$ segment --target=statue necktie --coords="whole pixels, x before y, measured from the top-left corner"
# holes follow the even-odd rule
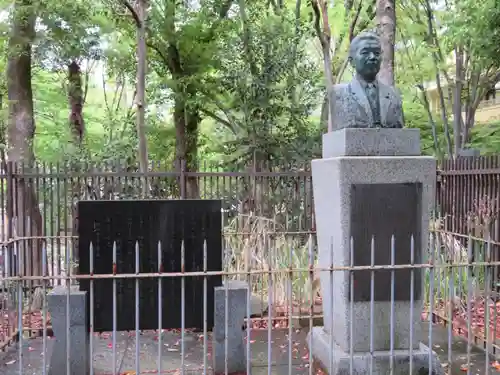
[[[377,126],[381,125],[380,124],[380,115],[378,99],[378,93],[377,88],[373,83],[369,83],[367,86],[366,91],[368,100],[372,111],[373,119],[373,124]]]

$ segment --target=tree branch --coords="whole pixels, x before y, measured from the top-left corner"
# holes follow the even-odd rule
[[[321,14],[321,12],[317,3],[315,0],[310,0],[310,3],[312,7],[314,14],[314,28],[318,38],[319,39],[322,46],[323,47],[324,46],[324,42],[320,24]]]
[[[439,146],[437,131],[437,127],[435,122],[433,116],[428,98],[427,93],[422,83],[418,83],[417,86],[421,93],[421,100],[429,120],[431,124],[431,128],[433,136],[433,140],[434,150],[438,156],[442,156],[441,150]]]
[[[146,43],[147,47],[148,47],[154,50],[160,57],[167,66],[168,66],[168,59],[164,52],[156,45],[148,41]]]
[[[346,57],[343,62],[341,66],[337,72],[336,76],[335,83],[338,84],[340,83],[344,73],[349,63],[349,57]]]
[[[363,5],[363,0],[360,0],[355,14],[350,24],[349,31],[349,40],[350,42],[353,40],[354,36],[355,28],[357,24]]]
[[[138,14],[131,4],[126,0],[120,0],[123,5],[128,9],[134,20],[135,24],[137,28],[140,28],[142,24],[141,20],[139,18]],[[169,60],[163,51],[161,51],[159,47],[149,41],[146,41],[146,46],[152,49],[156,52],[157,52],[160,57],[167,66],[169,65]],[[148,27],[147,32],[150,32],[150,29]]]
[[[200,107],[200,111],[206,115],[210,117],[216,121],[219,122],[229,128],[230,131],[234,133],[232,134],[236,134],[233,124],[219,116],[215,113],[209,110],[202,107]]]
[[[238,4],[240,9],[240,17],[242,25],[243,32],[242,39],[243,46],[246,56],[244,57],[248,64],[250,69],[250,73],[255,77],[258,73],[258,69],[256,65],[253,57],[253,53],[251,43],[251,33],[250,29],[248,25],[248,19],[246,11],[246,7],[245,0],[239,0]]]
[[[135,23],[137,28],[140,28],[142,23],[137,13],[131,4],[126,0],[121,0],[121,2],[129,11],[134,19]]]
[[[120,88],[120,91],[116,101],[113,102],[117,105],[114,106],[115,115],[119,111],[125,89],[126,84],[124,83],[125,79],[123,75],[123,73],[120,79],[120,81],[122,83],[119,84]]]
[[[433,137],[433,145],[436,155],[442,158],[443,154],[439,143],[437,131],[437,126],[432,113],[431,106],[428,99],[427,92],[424,87],[423,80],[419,74],[418,78],[418,82],[416,86],[422,94],[418,96],[420,101],[423,105],[430,123]],[[410,65],[415,71],[415,64],[410,53],[410,48],[412,48],[415,53],[415,47],[410,38],[406,37],[400,30],[401,35],[401,39],[403,42],[404,46],[403,50],[407,58]]]
[[[92,61],[87,68],[84,75],[85,79],[84,91],[83,98],[83,103],[86,103],[87,94],[88,94],[89,83],[89,79],[90,73],[93,69],[95,62],[93,59]]]
[[[108,113],[109,117],[111,117],[111,111],[108,98],[106,84],[106,82],[105,73],[103,69],[102,74],[102,85],[104,100],[105,106]]]
[[[273,8],[274,13],[276,14],[280,11],[279,10],[278,6],[274,0],[268,0],[268,6]]]
[[[375,18],[376,12],[376,0],[371,0],[371,1],[368,5],[366,13],[367,13],[367,17],[362,18],[362,20],[358,22],[358,32],[362,31],[368,27],[371,21]],[[357,33],[354,33],[353,37],[355,37]]]

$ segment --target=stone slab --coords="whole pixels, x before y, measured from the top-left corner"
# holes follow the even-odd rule
[[[309,348],[311,354],[315,361],[330,375],[347,375],[351,374],[362,375],[385,375],[389,374],[398,375],[406,375],[410,373],[410,354],[409,350],[380,351],[374,351],[372,356],[371,352],[359,353],[354,353],[351,358],[350,353],[343,350],[336,344],[331,345],[330,336],[324,331],[322,327],[315,327],[308,335],[307,343],[312,342],[312,348]],[[418,348],[411,353],[412,363],[412,373],[416,375],[446,375],[435,352],[431,351],[427,346],[420,344]],[[429,368],[429,357],[431,365]]]
[[[406,183],[421,184],[421,229],[420,244],[427,244],[428,238],[429,215],[433,206],[436,163],[434,157],[375,156],[371,157],[341,157],[313,160],[312,171],[318,245],[319,249],[318,267],[343,266],[350,266],[351,238],[351,226],[352,184],[397,184]],[[410,345],[409,333],[411,325],[416,333],[419,329],[422,300],[409,301],[381,302],[373,302],[373,312],[374,322],[370,321],[371,302],[350,302],[348,298],[350,290],[350,277],[347,271],[319,272],[323,299],[323,309],[325,328],[328,332],[333,332],[337,344],[345,351],[349,350],[351,339],[355,351],[369,351],[369,341],[370,325],[373,325],[374,345],[375,350],[388,350],[390,341],[389,334],[391,330],[391,307],[393,307],[394,317],[392,330],[395,349],[408,349]],[[413,250],[419,254],[421,260],[425,262],[422,246]],[[416,350],[420,344],[414,336],[412,345]],[[398,223],[388,223],[389,227]],[[423,290],[423,277],[420,281]],[[409,313],[413,306],[413,314]]]
[[[245,371],[246,369],[246,352],[244,342],[244,333],[243,329],[244,321],[247,311],[247,301],[249,290],[248,284],[241,281],[229,281],[225,286],[215,288],[215,313],[214,318],[213,341],[214,355],[213,360],[214,364],[213,366],[215,374],[226,373],[226,361],[227,363],[227,370],[228,374]],[[227,339],[227,358],[226,355],[226,337]],[[226,300],[227,302],[227,309],[228,315],[226,315]]]
[[[88,375],[90,362],[89,349],[89,329],[87,323],[87,301],[86,292],[77,290],[76,287],[71,287],[69,295],[69,312],[68,309],[68,289],[65,287],[56,287],[47,295],[48,306],[55,338],[54,349],[50,358],[48,375],[59,375],[67,372],[67,365],[69,361],[69,370],[71,375]],[[69,314],[69,328],[67,325],[67,314]],[[67,348],[69,338],[69,353],[67,353]]]
[[[322,145],[323,154],[323,158],[327,158],[343,156],[421,156],[420,141],[420,133],[419,129],[395,129],[373,128],[345,128],[323,134],[323,141]]]
[[[66,323],[67,293],[68,289],[64,286],[56,286],[47,296],[47,301],[51,316],[54,321],[53,324],[64,329]],[[70,288],[69,307],[70,326],[86,325],[87,323],[85,319],[87,314],[86,308],[87,304],[85,299],[87,292],[78,290],[78,287],[74,286]]]
[[[416,263],[420,263],[420,251],[412,255],[411,246],[420,250],[421,234],[421,183],[395,183],[393,184],[352,184],[351,189],[351,213],[350,224],[353,243],[352,266],[370,266],[372,261],[372,245],[373,247],[373,264],[378,265],[390,265],[393,260],[395,265],[404,265],[411,264],[412,260]],[[408,268],[395,270],[359,271],[353,272],[352,279],[354,284],[352,288],[353,296],[355,302],[382,301],[404,301],[417,300],[421,298],[421,272]],[[372,273],[374,281],[373,296],[371,285]],[[411,296],[411,280],[413,276],[413,296]],[[349,301],[351,297],[350,289],[348,295]]]
[[[458,156],[461,157],[479,157],[480,155],[480,150],[476,149],[460,149],[458,153]]]
[[[90,246],[92,242],[93,274],[108,274],[113,268],[113,243],[116,243],[116,273],[135,273],[136,264],[135,245],[139,245],[139,271],[143,273],[158,272],[158,243],[164,272],[202,272],[204,267],[204,251],[206,250],[206,271],[222,271],[222,235],[221,200],[116,200],[78,201],[79,273],[90,274]],[[202,330],[205,325],[211,330],[213,326],[214,287],[222,285],[222,278],[219,274],[203,277],[181,277],[162,278],[161,283],[162,298],[158,298],[158,280],[154,278],[140,278],[139,283],[139,329],[157,329],[160,311],[164,330],[180,328],[183,320],[186,327]],[[135,314],[136,287],[134,278],[116,279],[94,279],[94,331],[99,332],[112,331],[115,323],[118,330],[132,330],[136,329]],[[113,286],[115,281],[117,290],[116,307],[119,313],[113,323]],[[80,288],[90,293],[90,280],[81,279]],[[182,318],[182,285],[183,281],[185,306],[191,306]],[[204,320],[204,304],[206,304],[208,313]],[[184,266],[182,262],[182,242],[184,246]],[[208,290],[204,294],[204,282],[206,278]]]

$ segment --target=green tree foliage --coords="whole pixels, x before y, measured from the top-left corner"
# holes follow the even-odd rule
[[[482,155],[496,155],[500,154],[500,121],[492,121],[492,122],[475,127],[472,131],[471,141],[469,145],[471,147],[480,150]]]
[[[400,48],[397,54],[398,80],[404,91],[418,90],[421,103],[427,113],[428,123],[433,135],[435,155],[457,155],[460,149],[466,146],[476,132],[471,132],[476,124],[475,117],[479,104],[484,98],[487,92],[500,82],[499,46],[498,1],[453,1],[442,3],[429,0],[420,2],[404,1],[400,3],[400,11],[409,21],[400,24],[399,41]],[[431,108],[429,95],[427,91],[429,86],[437,87],[439,102],[438,108]],[[439,122],[446,138],[444,145],[440,143]]]
[[[455,10],[454,14],[444,14],[444,20],[446,21],[447,29],[446,38],[449,43],[459,43],[467,46],[469,52],[472,54],[484,64],[492,64],[497,60],[500,55],[500,1],[496,0],[486,0],[482,1],[466,0],[456,1]]]
[[[317,107],[321,93],[320,84],[322,79],[315,64],[306,51],[307,36],[312,32],[301,20],[297,30],[294,20],[295,13],[285,8],[278,16],[271,13],[264,16],[262,6],[248,6],[248,19],[237,32],[227,38],[225,47],[219,61],[220,67],[210,91],[205,94],[210,106],[202,111],[220,125],[215,129],[214,150],[218,150],[226,157],[219,162],[241,167],[250,165],[254,162],[261,163],[272,161],[303,162],[311,158],[311,148],[306,148],[312,138],[317,140],[318,129],[314,127],[310,116]]]

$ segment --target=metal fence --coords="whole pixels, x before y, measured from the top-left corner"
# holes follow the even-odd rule
[[[257,171],[223,172],[205,165],[197,172],[186,172],[183,167],[176,171],[167,171],[158,163],[152,163],[148,172],[144,174],[132,171],[119,165],[104,165],[97,167],[72,167],[68,165],[36,165],[32,168],[10,163],[0,176],[0,205],[2,209],[0,234],[5,247],[14,239],[20,241],[18,250],[24,252],[25,265],[22,273],[41,275],[41,253],[43,245],[47,247],[47,267],[50,275],[65,274],[64,259],[76,246],[78,216],[75,204],[80,200],[155,199],[219,199],[223,201],[223,215],[225,232],[233,238],[238,234],[243,236],[252,235],[255,231],[278,232],[292,232],[296,235],[302,235],[306,241],[307,236],[314,232],[314,223],[311,174],[306,167],[295,170],[284,170],[270,165]],[[7,274],[16,273],[16,268],[11,260],[4,256],[3,272]],[[76,253],[72,258],[79,259]]]
[[[75,204],[80,200],[161,199],[181,199],[185,198],[220,199],[223,203],[224,248],[227,254],[227,263],[240,266],[243,258],[250,253],[254,263],[265,263],[268,255],[263,253],[264,242],[272,241],[277,253],[276,262],[282,262],[281,256],[286,243],[298,249],[306,247],[310,237],[314,232],[311,172],[306,167],[289,170],[268,165],[259,169],[236,172],[225,171],[205,165],[201,166],[198,172],[188,172],[182,167],[175,171],[169,170],[159,163],[151,163],[148,173],[144,174],[129,170],[121,165],[82,166],[39,164],[29,168],[24,165],[9,163],[0,173],[0,205],[2,212],[0,219],[0,235],[3,243],[0,249],[1,271],[0,289],[7,295],[12,286],[7,280],[9,276],[40,276],[45,272],[49,277],[42,285],[38,278],[24,279],[22,284],[23,290],[24,331],[35,333],[39,331],[41,322],[41,297],[43,288],[51,288],[61,284],[78,262],[77,245],[77,233],[78,217]],[[13,321],[15,308],[2,301],[2,325],[0,342],[7,343],[17,335],[17,328]],[[276,284],[273,297],[281,304],[287,298],[283,288]]]
[[[479,237],[490,237],[496,240],[500,240],[500,224],[498,220],[500,191],[500,156],[489,156],[485,157],[462,157],[455,160],[447,160],[441,163],[437,178],[436,211],[442,219],[441,225],[444,229],[455,233],[475,235]]]
[[[272,167],[265,171],[225,172],[205,167],[198,172],[168,171],[154,162],[146,175],[113,165],[90,168],[49,165],[39,165],[32,168],[9,164],[0,176],[2,258],[0,346],[8,350],[0,358],[8,366],[18,366],[20,373],[27,373],[26,366],[31,365],[32,352],[43,351],[52,345],[52,326],[46,298],[47,291],[58,286],[70,287],[70,280],[87,279],[97,288],[99,281],[92,275],[75,275],[72,261],[79,262],[75,251],[77,219],[76,202],[82,199],[122,199],[209,198],[223,200],[225,266],[219,274],[224,278],[249,282],[250,289],[246,328],[247,358],[256,361],[254,352],[264,357],[262,366],[272,368],[283,357],[289,372],[315,374],[321,373],[308,354],[305,332],[323,320],[323,309],[318,277],[320,272],[351,272],[360,268],[346,267],[321,268],[317,263],[311,175],[307,168],[290,171]],[[433,220],[427,255],[429,260],[420,265],[380,265],[364,268],[367,272],[394,271],[405,268],[412,272],[422,271],[424,286],[422,319],[426,322],[424,343],[446,349],[439,359],[451,366],[454,359],[456,337],[463,337],[466,349],[461,366],[467,371],[473,368],[474,344],[485,348],[484,374],[496,366],[499,304],[495,287],[499,285],[498,256],[499,243],[497,218],[500,171],[500,158],[462,159],[442,164],[438,174],[436,210],[440,219]],[[178,332],[163,332],[160,321],[157,332],[134,332],[135,356],[125,358],[119,332],[91,334],[93,355],[94,374],[177,373],[170,367],[166,371],[163,356],[178,364],[179,373],[210,373],[212,334],[205,332],[196,335],[185,326]],[[205,277],[205,274],[185,274],[115,275],[111,273],[100,278],[113,282],[122,277],[137,280],[152,278],[160,283],[167,277]],[[146,365],[138,347],[142,345],[158,352],[157,363]],[[435,331],[435,322],[446,324],[445,340],[437,341]],[[197,343],[201,359],[198,364],[188,359],[193,342]],[[98,368],[105,362],[116,363],[122,355],[122,367]],[[397,323],[392,310],[387,312],[391,333]],[[8,344],[17,340],[25,350],[13,352]],[[45,372],[49,359],[43,356],[38,373]],[[391,334],[390,346],[395,349],[395,338]],[[150,337],[145,344],[139,336]],[[246,268],[250,257],[252,269]]]
[[[62,365],[56,373],[73,374],[74,358],[76,352],[88,347],[91,354],[78,356],[77,363],[92,374],[140,374],[147,373],[198,374],[229,373],[236,359],[242,360],[245,373],[258,371],[270,373],[315,374],[333,373],[331,367],[337,364],[337,356],[322,361],[312,358],[309,348],[322,345],[322,340],[313,334],[315,326],[333,324],[326,322],[324,316],[347,319],[346,332],[363,332],[361,339],[344,344],[336,342],[342,334],[335,336],[335,344],[344,347],[346,373],[355,374],[365,362],[368,374],[384,362],[388,373],[405,370],[414,374],[433,373],[437,366],[452,368],[458,366],[465,372],[491,374],[499,367],[495,361],[499,348],[496,340],[500,335],[498,324],[499,305],[487,286],[496,278],[499,262],[491,261],[491,247],[497,243],[469,237],[465,248],[454,235],[446,232],[431,232],[422,263],[375,265],[372,245],[372,263],[365,266],[327,266],[318,264],[312,238],[302,252],[289,245],[284,247],[281,261],[277,263],[269,250],[267,263],[243,267],[234,263],[221,271],[164,273],[161,261],[156,265],[157,272],[141,273],[136,262],[136,273],[120,274],[111,266],[108,274],[79,274],[28,276],[9,276],[3,280],[10,285],[4,299],[12,309],[12,333],[26,331],[27,316],[22,281],[33,280],[42,287],[39,329],[31,335],[17,334],[18,344],[0,354],[3,365],[19,374],[47,374],[50,366]],[[162,289],[170,278],[182,278],[181,306],[168,306],[180,309],[182,316],[192,313],[186,303],[186,278],[202,279],[205,290],[203,313],[205,326],[196,333],[182,321],[178,330],[165,331],[162,319],[162,304],[158,303],[157,322],[158,329],[147,331],[140,330],[140,306],[144,303],[140,283],[150,279],[158,284],[158,300]],[[345,279],[347,283],[330,282],[332,290],[340,290],[353,296],[356,276],[361,272],[370,273],[369,299],[360,306],[352,297],[323,305],[315,302],[319,297],[316,280],[319,275],[323,281]],[[98,310],[96,292],[104,281],[112,283],[113,290],[108,297],[113,307],[110,332],[96,332],[93,324]],[[118,332],[118,317],[127,311],[117,309],[117,285],[123,280],[130,280],[136,286],[127,308],[133,313],[135,330],[127,332]],[[224,297],[214,313],[219,316],[211,333],[207,328],[208,314],[206,298],[207,277],[221,276],[226,282],[222,288]],[[90,282],[89,303],[90,337],[88,343],[81,339],[89,332],[85,329],[78,334],[77,317],[85,315],[85,308],[74,303],[72,285],[83,280]],[[375,300],[376,280],[381,272],[390,273],[391,282],[386,292],[390,297],[385,304]],[[244,293],[244,299],[235,300],[227,280],[238,280],[247,284],[254,293]],[[253,300],[256,289],[265,296],[265,309],[257,313],[264,317],[257,321],[246,317],[255,315]],[[47,297],[48,282],[60,279],[60,298],[55,302]],[[439,362],[431,355],[422,362],[423,349],[408,344],[416,339],[436,351]],[[276,288],[283,288],[289,297],[285,305],[277,305],[273,297]],[[405,301],[395,301],[396,289],[407,288],[411,297]],[[417,299],[413,298],[418,282],[420,276],[422,291]],[[403,270],[411,275],[408,283],[399,278]],[[239,303],[244,306],[240,321],[236,318]],[[240,348],[234,348],[235,338],[245,344]],[[392,260],[397,249],[392,245],[390,251]],[[435,322],[445,322],[446,328],[435,326]],[[361,355],[366,357],[364,362],[355,360]],[[329,339],[330,348],[334,347],[333,337]],[[351,255],[356,246],[351,240]],[[116,246],[111,249],[116,260]],[[358,348],[367,347],[363,355]],[[411,245],[412,259],[416,250]],[[477,352],[478,344],[485,352]],[[136,258],[140,249],[136,246]],[[409,359],[401,361],[401,355]]]
[[[281,232],[292,232],[305,238],[315,230],[311,174],[308,165],[292,169],[288,166],[267,166],[245,171],[222,171],[215,167],[201,165],[198,172],[188,172],[182,167],[175,171],[166,169],[164,164],[153,162],[145,175],[119,165],[81,166],[41,164],[30,167],[9,163],[0,175],[0,238],[4,244],[15,238],[29,243],[29,247],[33,249],[24,272],[40,274],[42,243],[47,247],[49,272],[54,275],[63,272],[63,257],[74,245],[71,238],[76,238],[77,215],[76,202],[83,199],[148,199],[181,198],[222,199],[226,233],[248,234],[265,226],[266,231]],[[437,177],[436,215],[440,217],[440,228],[451,232],[496,240],[500,241],[500,224],[498,220],[498,204],[500,192],[500,157],[461,158],[441,163]],[[3,256],[3,268],[8,270],[9,260]],[[27,243],[20,246],[20,251],[25,251]]]

